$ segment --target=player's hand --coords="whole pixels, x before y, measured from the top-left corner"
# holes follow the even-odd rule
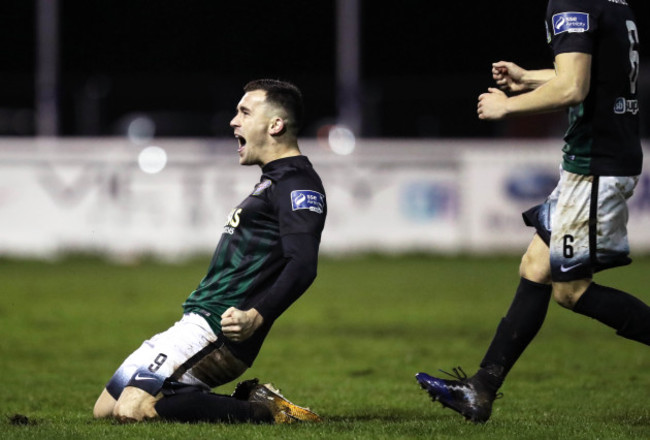
[[[498,87],[502,90],[512,92],[520,92],[526,90],[527,88],[523,81],[524,74],[528,71],[511,62],[500,61],[492,64],[492,75]]]
[[[489,88],[487,93],[481,94],[478,99],[477,113],[480,120],[497,120],[503,118],[506,114],[506,104],[508,97],[504,92],[496,88]]]
[[[246,311],[240,310],[234,307],[229,307],[221,316],[221,323],[222,331],[227,338],[236,342],[240,342],[249,338],[263,322],[263,317],[253,308]]]

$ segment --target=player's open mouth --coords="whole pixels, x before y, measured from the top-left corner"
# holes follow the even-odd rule
[[[235,134],[235,138],[237,139],[239,145],[238,150],[238,152],[241,152],[243,150],[246,143],[246,139],[241,136],[237,134]]]

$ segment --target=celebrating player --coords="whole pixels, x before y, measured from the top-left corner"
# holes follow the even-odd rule
[[[521,279],[512,304],[501,322],[476,374],[469,378],[460,369],[456,369],[456,380],[442,379],[420,372],[416,377],[421,386],[436,400],[474,422],[485,422],[490,418],[493,401],[507,374],[539,330],[545,318],[551,295],[562,306],[597,320],[615,329],[618,335],[650,345],[650,308],[637,298],[624,292],[592,282],[593,274],[598,271],[631,263],[626,228],[628,216],[627,200],[632,194],[642,168],[642,152],[639,135],[637,84],[639,69],[638,34],[633,13],[625,0],[549,0],[546,15],[547,38],[554,55],[555,70],[528,71],[510,62],[493,63],[492,74],[499,88],[490,88],[478,98],[478,117],[483,120],[498,120],[509,116],[538,113],[568,108],[570,125],[566,135],[559,183],[544,203],[523,213],[525,223],[535,228],[536,233],[522,259],[519,271]],[[510,96],[500,89],[516,93]]]
[[[104,389],[94,407],[94,417],[113,417],[122,422],[157,418],[186,422],[226,422],[289,423],[295,421],[320,421],[319,416],[290,402],[269,385],[259,384],[256,379],[241,382],[231,396],[212,393],[210,389],[237,379],[253,363],[272,324],[311,284],[316,276],[319,246],[327,212],[325,194],[321,180],[306,156],[301,155],[297,140],[303,112],[302,95],[298,88],[287,82],[265,79],[248,82],[230,125],[239,144],[238,152],[240,165],[260,165],[262,172],[261,179],[250,194],[230,213],[206,275],[184,303],[184,316],[170,328],[146,341],[122,363]]]

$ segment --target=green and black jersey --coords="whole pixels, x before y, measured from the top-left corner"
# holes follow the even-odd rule
[[[625,0],[549,0],[546,19],[547,38],[554,56],[563,53],[578,52],[592,55],[591,79],[589,92],[584,102],[569,109],[569,127],[565,137],[563,168],[572,173],[617,176],[640,175],[642,166],[642,151],[639,133],[639,109],[637,83],[639,71],[638,34],[633,13]]]
[[[324,189],[321,180],[306,156],[295,156],[272,161],[263,167],[260,181],[246,199],[232,210],[223,229],[221,237],[211,261],[207,274],[183,305],[185,313],[193,312],[202,315],[218,335],[221,331],[220,322],[221,314],[231,306],[244,310],[255,308],[264,318],[264,325],[248,340],[239,344],[229,341],[227,343],[235,355],[250,365],[256,356],[266,335],[275,319],[306,290],[315,277],[318,249],[327,211]]]

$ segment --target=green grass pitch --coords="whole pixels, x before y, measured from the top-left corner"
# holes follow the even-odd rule
[[[471,425],[455,413],[431,402],[413,379],[418,371],[436,372],[462,365],[469,375],[475,371],[499,321],[509,305],[517,283],[518,257],[458,258],[416,256],[323,258],[315,284],[275,325],[255,365],[243,376],[273,382],[292,402],[310,407],[326,419],[325,424],[274,426],[153,423],[126,425],[92,419],[92,405],[115,368],[143,339],[169,327],[181,315],[181,303],[199,281],[208,265],[208,257],[173,265],[151,261],[119,266],[94,257],[70,257],[54,263],[0,259],[0,372],[0,439],[404,439],[650,439],[650,353],[648,347],[620,338],[612,330],[551,303],[545,326],[511,373],[502,390],[504,397],[496,401],[492,418],[486,425]],[[650,303],[650,257],[638,257],[632,265],[599,274],[596,281],[626,290]],[[28,417],[24,424],[10,422],[17,413]],[[234,383],[216,390],[231,393]]]

